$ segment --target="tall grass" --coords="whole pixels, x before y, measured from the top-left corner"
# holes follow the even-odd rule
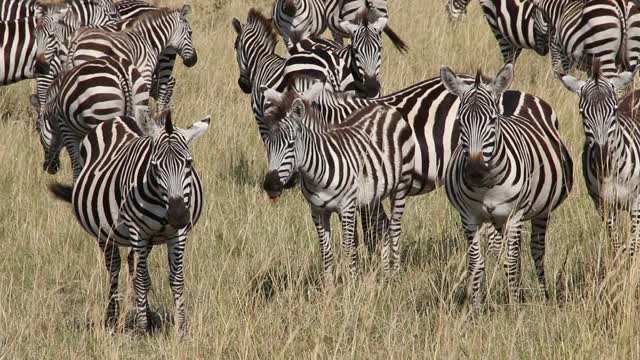
[[[626,263],[614,267],[604,226],[586,192],[579,162],[583,137],[576,98],[551,77],[550,60],[525,51],[517,65],[514,87],[545,98],[559,114],[561,134],[574,159],[576,183],[567,201],[553,214],[548,236],[546,266],[552,299],[545,304],[537,286],[528,248],[529,229],[524,233],[523,274],[526,303],[509,306],[502,262],[487,255],[486,306],[483,312],[471,315],[465,302],[463,277],[466,264],[466,248],[458,218],[441,189],[424,196],[409,199],[403,223],[402,250],[403,272],[388,285],[380,284],[375,258],[358,282],[342,281],[333,292],[321,288],[318,243],[306,203],[297,190],[289,191],[277,205],[270,204],[259,184],[265,167],[265,154],[250,108],[250,98],[238,89],[231,17],[245,18],[251,5],[269,12],[268,1],[194,1],[193,28],[200,63],[190,70],[178,64],[175,119],[184,127],[205,114],[212,114],[212,127],[194,146],[195,163],[205,184],[206,204],[203,217],[189,236],[186,257],[186,295],[190,334],[180,343],[169,325],[153,336],[109,335],[101,326],[106,305],[107,275],[95,241],[79,227],[68,205],[54,201],[45,191],[50,181],[70,182],[71,168],[66,158],[60,175],[51,176],[42,171],[42,150],[32,126],[28,97],[33,87],[28,81],[0,89],[0,314],[0,358],[136,358],[141,356],[167,358],[463,358],[640,358],[640,333],[637,267]],[[386,41],[383,70],[386,93],[436,75],[442,63],[459,72],[473,73],[478,67],[493,76],[502,65],[498,47],[474,0],[464,22],[455,26],[447,22],[443,0],[390,1],[391,24],[412,48],[403,57]],[[150,299],[153,309],[170,314],[174,308],[167,280],[166,249],[159,246],[152,251],[150,269],[153,283]],[[338,252],[338,273],[346,273],[337,230],[333,240]],[[122,270],[121,287],[126,294],[126,271]],[[161,4],[182,5],[177,0]]]

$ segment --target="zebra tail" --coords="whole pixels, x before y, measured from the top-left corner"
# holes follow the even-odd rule
[[[408,46],[406,44],[399,36],[395,31],[388,26],[385,26],[384,30],[383,30],[385,34],[389,37],[393,44],[402,54],[406,54],[408,50]]]
[[[72,186],[59,183],[51,183],[48,187],[50,191],[56,199],[71,203],[72,199],[73,188]]]

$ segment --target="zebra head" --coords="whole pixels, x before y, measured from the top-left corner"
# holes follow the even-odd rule
[[[487,178],[496,143],[496,134],[497,122],[499,115],[498,102],[503,91],[507,89],[511,83],[513,76],[513,64],[506,64],[500,71],[494,80],[486,84],[482,82],[480,72],[476,74],[475,84],[467,84],[444,65],[441,69],[441,78],[446,88],[461,99],[457,114],[457,120],[460,125],[460,132],[459,147],[465,159],[465,170],[470,182],[480,186],[486,184],[489,179]]]
[[[272,26],[271,21],[262,15],[259,11],[252,8],[249,12],[246,24],[242,25],[238,19],[234,18],[232,21],[232,25],[237,35],[235,41],[234,45],[236,52],[236,59],[239,67],[240,73],[238,81],[239,86],[244,93],[250,94],[252,91],[252,77],[255,73],[257,68],[257,64],[264,56],[273,54],[277,43],[277,38]]]
[[[37,51],[36,52],[36,58],[34,64],[34,74],[41,75],[49,74],[51,64],[58,64],[57,68],[61,66],[59,59],[59,54],[66,51],[65,45],[66,38],[70,32],[68,29],[68,23],[75,21],[76,17],[74,13],[65,4],[57,8],[42,7],[42,16],[38,18],[35,31]],[[55,75],[61,69],[53,69],[57,72],[51,75]]]
[[[88,17],[85,25],[98,26],[105,25],[110,23],[116,21],[120,20],[120,14],[113,0],[87,0],[88,7],[85,8],[88,10]]]
[[[447,11],[449,15],[450,20],[459,20],[466,15],[466,8],[470,0],[447,0]]]
[[[56,103],[55,99],[50,99],[58,94],[59,81],[55,81],[51,86],[47,94],[48,103],[41,104],[37,95],[31,95],[30,100],[35,119],[35,127],[39,134],[39,138],[43,149],[44,156],[43,165],[43,169],[50,174],[56,174],[60,166],[60,161],[59,157],[62,149],[62,143],[59,131],[59,119],[57,118],[55,109]]]
[[[296,149],[306,115],[306,103],[299,97],[294,97],[291,105],[284,115],[284,117],[272,125],[265,141],[267,149],[268,163],[267,171],[263,183],[263,188],[271,200],[277,200],[287,185],[292,183],[297,174]],[[271,97],[268,93],[266,96]]]
[[[193,45],[192,34],[192,29],[186,17],[191,13],[191,7],[188,5],[184,5],[180,11],[177,20],[173,29],[171,30],[167,45],[176,49],[183,60],[183,64],[187,67],[193,67],[197,62],[197,53]]]
[[[380,74],[382,47],[382,33],[386,26],[388,18],[380,15],[375,9],[372,9],[359,13],[355,23],[344,21],[339,24],[350,35],[352,40],[351,47],[351,62],[352,72],[358,90],[366,97],[375,97],[381,95],[381,81]],[[374,19],[370,22],[370,13]]]
[[[152,152],[150,159],[148,171],[148,179],[166,206],[166,223],[176,229],[183,229],[191,223],[191,209],[192,188],[194,173],[192,161],[191,143],[208,129],[210,122],[210,116],[204,119],[194,123],[191,127],[184,129],[174,127],[171,117],[171,112],[167,110],[159,114],[152,125],[149,120],[141,120],[143,131],[153,139]]]
[[[595,145],[602,155],[607,154],[608,146],[613,134],[619,129],[618,112],[618,105],[617,94],[620,89],[624,89],[633,79],[633,73],[629,72],[623,72],[607,79],[599,71],[598,61],[594,66],[594,71],[591,77],[587,81],[579,80],[567,74],[560,79],[565,87],[579,96],[579,109],[583,122],[583,126],[585,134],[585,145],[591,147]]]

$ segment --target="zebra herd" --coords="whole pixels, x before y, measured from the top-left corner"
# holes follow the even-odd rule
[[[544,262],[546,234],[551,214],[567,197],[573,186],[573,161],[558,132],[558,118],[551,105],[537,96],[510,89],[518,56],[523,48],[551,54],[552,70],[565,87],[578,95],[585,134],[582,169],[590,196],[607,223],[616,256],[625,249],[617,234],[616,209],[629,209],[632,219],[629,252],[633,256],[640,227],[640,129],[636,117],[636,91],[628,91],[640,52],[640,17],[635,2],[619,0],[480,0],[486,18],[497,39],[505,64],[494,79],[456,73],[444,65],[439,75],[384,96],[381,73],[383,33],[387,35],[401,53],[409,48],[389,26],[389,11],[385,0],[275,0],[270,18],[251,8],[244,23],[233,18],[239,89],[248,95],[268,161],[262,188],[275,201],[288,189],[299,185],[318,233],[325,283],[333,284],[335,275],[330,222],[332,212],[339,215],[342,226],[342,242],[347,251],[351,277],[359,276],[357,213],[361,218],[363,238],[371,255],[379,242],[385,281],[401,271],[400,252],[401,223],[407,198],[428,193],[443,185],[450,202],[459,213],[468,248],[468,273],[472,304],[480,307],[485,264],[480,247],[483,225],[489,230],[490,248],[504,253],[510,300],[519,301],[523,296],[520,284],[520,252],[523,222],[532,222],[531,252],[541,290],[548,299]],[[121,262],[119,247],[131,247],[126,263],[133,283],[136,331],[147,332],[151,326],[148,294],[150,283],[147,260],[153,245],[168,245],[169,278],[176,309],[176,327],[181,335],[186,331],[183,257],[187,235],[201,216],[204,197],[201,181],[192,160],[191,144],[209,128],[209,116],[185,128],[175,127],[172,112],[176,80],[172,73],[177,55],[187,68],[196,65],[198,57],[193,43],[188,4],[179,9],[159,8],[140,0],[67,0],[49,3],[38,0],[5,0],[0,7],[1,80],[4,85],[27,79],[36,79],[36,92],[30,99],[44,155],[43,169],[53,175],[59,170],[62,147],[67,149],[73,169],[73,186],[53,182],[49,187],[54,196],[70,203],[80,225],[96,239],[111,279],[105,323],[112,330],[119,318],[118,280]],[[460,18],[471,0],[448,0],[450,18]],[[591,71],[586,82],[566,74],[575,67]],[[284,57],[276,53],[279,32],[289,52]],[[319,37],[328,28],[335,40]],[[390,203],[388,215],[382,203],[388,198]]]
[[[184,304],[184,272],[183,255],[187,234],[200,217],[203,203],[202,187],[192,159],[191,143],[208,129],[210,121],[208,117],[184,129],[174,126],[171,111],[176,80],[172,75],[176,55],[181,57],[185,66],[190,67],[197,63],[197,54],[192,41],[192,30],[188,20],[191,9],[187,4],[179,9],[160,8],[139,0],[67,0],[50,3],[38,0],[5,0],[2,4],[0,75],[3,85],[34,77],[37,82],[36,92],[30,99],[44,152],[43,169],[52,174],[58,172],[62,147],[69,153],[73,169],[73,186],[51,183],[50,190],[57,197],[71,203],[75,214],[82,227],[95,238],[105,258],[106,268],[110,275],[109,299],[105,323],[113,328],[119,316],[118,277],[120,269],[119,246],[131,247],[127,260],[130,276],[133,280],[136,331],[145,332],[150,326],[147,295],[150,287],[147,259],[153,245],[168,244],[169,280],[176,307],[176,326],[182,333],[186,327]],[[156,99],[155,115],[149,112],[150,96]]]

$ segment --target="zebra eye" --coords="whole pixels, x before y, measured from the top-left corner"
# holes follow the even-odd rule
[[[187,166],[191,166],[193,161],[194,160],[190,157],[185,160],[187,161],[185,161]]]

